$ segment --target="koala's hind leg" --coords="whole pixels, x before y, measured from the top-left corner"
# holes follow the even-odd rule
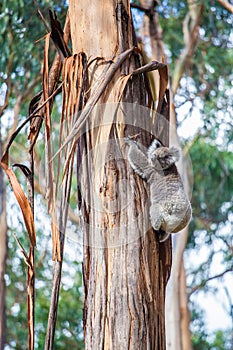
[[[154,230],[157,231],[159,238],[159,240],[161,243],[166,241],[169,237],[170,236],[170,232],[168,232],[164,231],[161,227],[163,222],[163,217],[161,214],[161,209],[160,205],[156,204],[152,204],[150,208],[150,218],[151,224]]]

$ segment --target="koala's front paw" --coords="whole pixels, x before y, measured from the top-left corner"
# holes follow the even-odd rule
[[[161,227],[162,222],[162,218],[160,209],[160,205],[156,203],[152,203],[151,207],[150,208],[150,218],[151,224],[154,230],[158,231]]]
[[[160,229],[161,225],[161,221],[160,217],[153,217],[151,216],[150,218],[151,224],[154,230],[158,231]]]

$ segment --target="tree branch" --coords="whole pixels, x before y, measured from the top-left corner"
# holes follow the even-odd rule
[[[223,277],[226,273],[231,272],[233,271],[233,268],[230,268],[226,270],[221,273],[214,276],[210,277],[205,280],[204,280],[199,284],[191,289],[191,290],[188,294],[189,297],[195,292],[199,289],[204,288],[208,282],[218,278]]]
[[[233,5],[231,5],[228,1],[222,0],[218,0],[219,3],[230,12],[233,13]]]
[[[134,3],[130,4],[131,8],[134,8],[140,11],[146,13],[144,14],[148,14],[150,11],[150,9],[148,9],[140,5],[136,4],[132,4]]]
[[[172,89],[174,95],[179,87],[180,80],[185,70],[185,66],[192,56],[194,50],[197,44],[199,33],[200,24],[202,19],[203,13],[203,5],[199,5],[194,8],[190,8],[184,20],[183,27],[183,33],[185,45],[176,63],[174,73],[172,79]],[[191,19],[191,24],[189,24]]]

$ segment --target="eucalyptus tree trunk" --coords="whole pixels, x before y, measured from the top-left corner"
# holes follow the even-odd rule
[[[159,102],[159,112],[165,111],[165,122],[151,114],[151,95],[146,75],[136,70],[141,64],[140,51],[133,49],[136,45],[129,1],[108,0],[104,1],[96,0],[90,4],[83,0],[70,0],[69,8],[73,54],[85,52],[88,62],[88,80],[89,88],[85,93],[86,99],[98,93],[98,87],[108,74],[112,61],[116,62],[120,55],[129,52],[109,81],[99,98],[98,103],[88,116],[78,141],[78,162],[79,201],[83,216],[84,248],[83,274],[84,286],[84,311],[83,318],[86,349],[146,349],[161,350],[165,349],[165,332],[164,305],[166,284],[169,278],[171,262],[171,240],[160,244],[155,232],[151,229],[148,217],[149,199],[145,183],[135,175],[126,160],[124,145],[124,136],[137,136],[142,146],[147,147],[155,135],[167,145],[169,128],[168,117],[168,94]]]

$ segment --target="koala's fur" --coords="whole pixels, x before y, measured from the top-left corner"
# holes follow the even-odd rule
[[[146,154],[141,150],[136,141],[134,141],[130,138],[126,138],[125,141],[128,147],[127,156],[129,163],[135,172],[148,183],[150,191],[150,198],[151,202],[150,209],[150,218],[152,227],[157,231],[163,232],[165,237],[162,241],[166,240],[170,233],[174,233],[183,229],[190,221],[192,211],[190,203],[185,193],[183,185],[175,164],[179,159],[180,154],[178,149],[174,147],[168,148],[163,146],[158,140],[154,140],[148,149]]]

